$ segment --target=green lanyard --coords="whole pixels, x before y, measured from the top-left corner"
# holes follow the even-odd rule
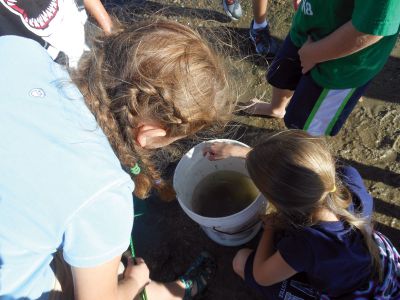
[[[131,174],[135,175],[135,176],[139,174],[141,171],[141,169],[137,161],[134,166],[130,170]],[[131,235],[130,241],[131,255],[132,259],[135,259],[136,255],[135,256],[135,251],[132,237]],[[145,288],[141,291],[140,295],[140,299],[143,300],[148,300]],[[143,215],[143,212],[133,216],[135,217],[133,218]],[[135,201],[135,196],[134,199]]]
[[[131,256],[134,259],[136,257],[135,252],[132,236],[130,239]],[[142,300],[146,300],[148,299],[147,296],[145,288],[144,288],[140,294],[140,299]]]

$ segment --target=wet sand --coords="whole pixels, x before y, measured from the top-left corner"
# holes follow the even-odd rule
[[[333,151],[339,160],[356,167],[360,172],[369,191],[373,195],[375,202],[375,211],[374,218],[377,228],[389,237],[396,246],[400,248],[400,46],[398,42],[384,69],[371,84],[362,102],[358,103],[341,132],[335,138],[329,138]],[[151,271],[151,277],[155,280],[165,281],[172,280],[183,273],[193,260],[204,249],[213,254],[217,260],[218,268],[216,276],[203,298],[212,300],[261,299],[258,295],[244,285],[240,278],[233,273],[231,263],[233,256],[240,247],[222,247],[208,239],[199,226],[186,216],[177,202],[163,203],[156,197],[152,197],[146,201],[146,212],[135,220],[134,234],[138,255],[144,257]],[[142,18],[161,10],[165,16],[196,27],[209,28],[216,38],[227,38],[226,43],[222,48],[232,57],[228,61],[239,99],[243,102],[255,97],[268,101],[271,91],[264,78],[269,62],[254,53],[248,38],[248,28],[252,15],[250,1],[242,1],[242,7],[245,14],[239,22],[231,22],[224,14],[220,1],[200,1],[167,0],[165,1],[132,1],[130,11],[132,18]],[[250,145],[258,143],[264,134],[285,128],[282,120],[237,116],[225,137],[236,138]],[[291,1],[277,0],[270,3],[269,17],[272,35],[281,41],[288,31],[292,14]],[[193,141],[180,143],[182,151],[188,148]],[[245,246],[256,247],[256,238]],[[169,174],[173,173],[173,164],[169,169]]]

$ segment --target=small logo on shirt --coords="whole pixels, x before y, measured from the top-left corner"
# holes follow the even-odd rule
[[[29,91],[29,95],[33,97],[35,97],[44,98],[46,95],[43,89],[39,88],[34,88]]]

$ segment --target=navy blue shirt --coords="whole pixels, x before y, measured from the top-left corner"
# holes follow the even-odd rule
[[[294,269],[299,272],[304,272],[307,276],[310,283],[314,288],[323,293],[333,297],[342,295],[351,292],[363,285],[370,279],[371,273],[371,258],[363,239],[362,235],[358,230],[353,230],[346,224],[340,221],[322,222],[313,226],[290,230],[286,230],[282,238],[278,241],[276,246],[284,260]],[[352,194],[353,198],[353,204],[350,210],[355,210],[361,212],[364,217],[371,217],[372,213],[373,203],[372,197],[368,193],[357,170],[351,167],[344,167],[338,170],[343,183],[348,187]]]

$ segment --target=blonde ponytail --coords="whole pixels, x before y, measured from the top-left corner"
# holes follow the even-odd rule
[[[349,191],[345,186],[341,185],[341,190],[330,194],[326,199],[326,204],[327,208],[331,211],[341,220],[346,223],[352,228],[359,231],[362,235],[367,248],[371,256],[372,266],[373,271],[378,277],[379,281],[383,281],[383,271],[382,269],[379,249],[373,237],[373,227],[370,220],[349,212],[348,207],[352,201],[351,195]]]

